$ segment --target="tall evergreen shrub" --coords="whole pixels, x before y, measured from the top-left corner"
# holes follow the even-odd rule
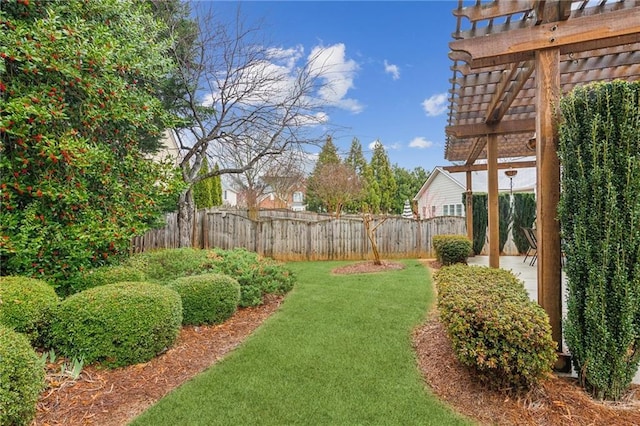
[[[513,214],[510,197],[510,194],[499,194],[498,200],[499,218],[499,252],[503,251],[505,245],[509,235],[509,232],[512,226],[512,218]]]
[[[579,87],[561,100],[560,107],[564,121],[560,127],[559,155],[563,169],[562,178],[562,194],[559,207],[559,213],[567,258],[566,271],[568,282],[568,313],[565,329],[565,337],[573,358],[574,367],[587,391],[597,398],[618,400],[628,387],[637,369],[640,358],[640,107],[640,84],[616,81]]]
[[[473,221],[473,250],[475,255],[480,254],[481,253],[485,243],[488,223],[488,209],[487,207],[488,197],[486,193],[472,194],[472,201],[473,205],[472,209]],[[466,200],[467,194],[463,192],[462,201],[466,210]]]
[[[536,206],[535,195],[532,193],[515,193],[514,198],[513,227],[513,239],[519,253],[526,253],[529,246],[529,244],[522,230],[523,227],[526,228],[530,227],[536,217]]]

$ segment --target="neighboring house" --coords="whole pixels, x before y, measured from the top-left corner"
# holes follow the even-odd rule
[[[166,160],[171,159],[176,167],[179,165],[179,160],[180,152],[178,144],[173,131],[171,130],[165,130],[164,135],[161,141],[161,148],[155,153],[149,157],[154,161],[161,162]]]
[[[237,207],[238,203],[238,193],[233,187],[226,177],[225,175],[221,176],[222,194],[222,202],[223,206],[228,207]]]
[[[304,204],[304,199],[305,193],[304,188],[301,186],[288,194],[284,198],[276,194],[273,190],[267,189],[267,193],[258,198],[258,207],[262,209],[288,209],[294,211],[306,211],[306,204]]]
[[[466,192],[466,173],[450,173],[439,166],[434,168],[429,177],[414,198],[417,205],[419,218],[424,219],[440,216],[465,216],[462,194]],[[498,192],[510,192],[511,188],[513,192],[535,192],[536,178],[536,168],[523,168],[518,170],[512,181],[505,174],[503,169],[498,172]],[[477,193],[487,193],[487,171],[477,171],[472,173],[472,192]]]

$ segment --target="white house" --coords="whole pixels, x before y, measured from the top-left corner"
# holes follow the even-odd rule
[[[417,205],[419,217],[423,219],[439,216],[465,216],[462,194],[466,192],[466,173],[450,173],[439,166],[434,168],[428,178],[414,198]],[[498,192],[535,192],[536,180],[536,168],[523,168],[517,169],[517,173],[511,180],[501,169],[498,173]],[[474,171],[472,175],[472,192],[477,193],[487,192],[488,183],[487,178],[487,171]]]

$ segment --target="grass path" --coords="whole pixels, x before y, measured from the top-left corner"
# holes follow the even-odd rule
[[[433,298],[427,270],[416,261],[406,261],[406,269],[381,273],[343,276],[331,275],[331,270],[345,262],[304,262],[290,264],[298,276],[298,283],[279,311],[239,348],[224,360],[173,392],[134,421],[134,425],[447,425],[471,424],[437,401],[425,387],[417,367],[411,344],[411,330],[423,321]]]

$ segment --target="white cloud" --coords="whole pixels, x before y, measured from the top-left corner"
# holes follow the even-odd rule
[[[376,144],[380,144],[384,149],[385,151],[392,150],[397,150],[401,148],[401,145],[397,142],[390,145],[386,145],[379,141],[379,140],[375,140],[371,142],[370,142],[367,146],[370,151],[374,151]]]
[[[290,70],[294,68],[296,64],[304,55],[304,46],[298,45],[292,48],[269,48],[267,51],[267,56],[272,62],[285,67]]]
[[[357,63],[352,59],[346,59],[346,48],[344,44],[340,43],[330,46],[317,46],[312,49],[307,59],[311,65],[312,73],[321,79],[322,85],[318,91],[319,97],[330,105],[350,111],[354,113],[358,113],[362,111],[363,107],[357,100],[346,97],[349,90],[354,87],[354,80],[359,67]]]
[[[385,58],[384,62],[384,65],[385,73],[391,74],[393,79],[394,80],[398,80],[400,77],[400,70],[398,66],[394,64],[390,64]]]
[[[202,101],[202,105],[206,107],[211,107],[214,103],[214,95],[211,93],[207,93],[209,94],[205,94],[204,98]]]
[[[409,142],[409,147],[414,148],[424,149],[429,148],[433,146],[433,142],[425,139],[424,137],[417,137],[413,139]]]
[[[439,93],[441,94],[436,94],[424,100],[422,104],[423,108],[428,116],[437,116],[443,114],[447,109],[447,103],[448,97],[447,93]]]

